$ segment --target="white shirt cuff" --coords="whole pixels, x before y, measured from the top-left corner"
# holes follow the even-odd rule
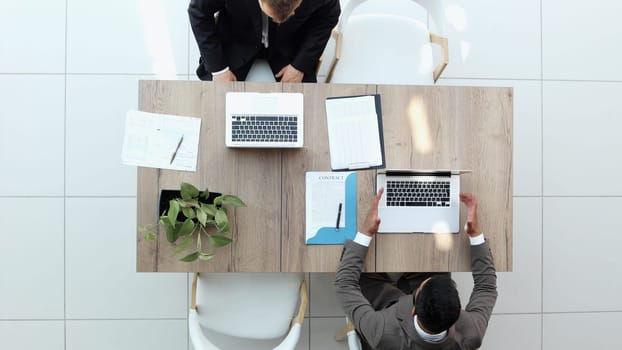
[[[353,241],[356,243],[366,247],[368,247],[372,239],[372,237],[370,236],[368,236],[359,232],[358,231]]]
[[[212,76],[217,75],[223,74],[224,73],[228,71],[229,71],[229,67],[228,66],[223,69],[217,72],[211,72]]]
[[[470,244],[472,246],[480,245],[484,243],[485,243],[484,233],[481,233],[477,236],[473,237],[469,236]]]

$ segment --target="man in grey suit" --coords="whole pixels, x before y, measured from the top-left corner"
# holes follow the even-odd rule
[[[490,250],[477,221],[477,203],[473,194],[461,194],[460,198],[468,210],[465,230],[470,239],[472,272],[474,280],[474,287],[468,305],[462,310],[454,281],[446,275],[435,275],[419,281],[415,284],[407,284],[411,287],[406,293],[388,278],[383,278],[386,274],[360,274],[368,250],[368,246],[379,227],[378,205],[384,189],[380,189],[368,214],[362,229],[352,241],[347,241],[344,246],[344,252],[336,276],[335,285],[337,297],[348,317],[354,324],[365,345],[375,349],[476,349],[480,347],[497,297],[496,282],[496,275]]]

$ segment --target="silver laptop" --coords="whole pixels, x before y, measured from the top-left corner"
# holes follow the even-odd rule
[[[433,170],[387,170],[378,172],[376,181],[378,189],[383,186],[385,190],[379,205],[379,214],[381,221],[379,232],[389,233],[434,232],[445,233],[450,232],[455,233],[459,231],[460,204],[459,200],[460,186],[460,174],[469,171]]]
[[[226,147],[272,148],[298,148],[303,147],[303,115],[304,107],[302,93],[267,93],[245,92],[227,92],[226,97]]]

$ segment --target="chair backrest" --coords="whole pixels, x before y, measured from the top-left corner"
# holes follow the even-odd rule
[[[245,80],[247,81],[260,82],[277,82],[270,67],[268,63],[265,59],[255,59],[255,60],[249,71]]]
[[[299,302],[300,285],[305,275],[301,273],[200,273],[197,281],[196,302],[199,321],[202,327],[224,334],[236,337],[254,339],[272,339],[284,336],[287,332]]]
[[[427,24],[419,20],[401,15],[376,13],[372,14],[352,14],[355,8],[366,0],[351,0],[345,7],[335,32],[337,37],[337,59],[331,68],[327,81],[337,83],[403,84],[433,84],[441,73],[447,63],[446,39],[430,33]],[[440,0],[411,0],[423,7],[433,19],[438,29],[444,30],[444,17]],[[435,67],[432,43],[437,38],[444,41],[444,45],[442,63]]]
[[[444,35],[445,24],[445,20],[443,4],[443,0],[408,0],[414,2],[426,10],[428,14],[436,26],[436,32],[441,35]],[[350,0],[346,5],[342,11],[339,22],[337,26],[337,30],[343,32],[343,27],[348,21],[350,16],[356,7],[357,7],[368,0]],[[390,4],[390,2],[383,1],[383,3]]]

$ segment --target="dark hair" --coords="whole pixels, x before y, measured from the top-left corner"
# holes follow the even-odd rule
[[[303,0],[260,0],[265,4],[269,6],[274,13],[275,18],[274,19],[281,22],[285,21],[294,11],[300,4]]]
[[[425,329],[430,332],[436,334],[449,329],[459,318],[461,307],[459,296],[455,283],[450,277],[437,275],[430,278],[421,288],[418,294],[413,293],[413,296],[417,318]]]

